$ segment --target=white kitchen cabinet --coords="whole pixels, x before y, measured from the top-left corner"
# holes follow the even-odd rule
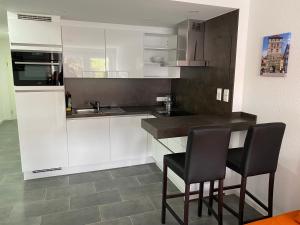
[[[180,78],[180,67],[168,67],[168,63],[172,63],[176,60],[177,52],[177,35],[173,34],[165,34],[149,33],[145,33],[144,36],[144,69],[143,73],[145,78]]]
[[[164,145],[163,145],[158,141],[154,138],[152,136],[153,153],[153,157],[155,161],[157,166],[162,170],[163,170],[163,161],[164,155],[168,154],[172,154],[174,152],[172,152],[167,148],[164,146],[167,142],[167,139],[163,139],[163,141],[162,141]],[[169,168],[168,173],[168,177],[176,186],[179,190],[183,192],[184,190],[185,185],[183,180],[171,170]]]
[[[54,168],[67,167],[68,163],[66,129],[65,104],[65,100],[64,89],[53,91],[16,91],[16,101],[17,111],[18,127],[22,165],[22,172],[31,172],[37,170],[52,169]]]
[[[102,78],[106,77],[106,73],[105,62],[106,58],[105,49],[105,30],[101,28],[96,28],[76,26],[68,26],[64,25],[62,28],[63,52],[64,60],[64,76],[67,78]]]
[[[68,142],[69,160],[69,167],[80,166],[98,164],[110,161],[110,150],[109,127],[109,117],[97,117],[95,118],[84,118],[68,119],[67,122]]]
[[[8,20],[8,26],[9,32],[10,42],[13,48],[22,45],[27,46],[27,50],[29,48],[28,45],[52,46],[60,46],[60,48],[62,44],[61,37],[61,25],[59,16],[39,15],[35,14],[21,13],[7,12]]]
[[[153,157],[154,148],[155,146],[153,144],[153,136],[149,133],[147,131],[147,153],[149,157]],[[148,115],[147,119],[148,117],[148,119],[155,118],[156,118],[156,117],[152,115]]]
[[[147,133],[141,126],[141,119],[147,118],[147,114],[143,116],[129,116],[111,117],[110,122],[110,130],[111,152],[111,160],[114,161],[129,159],[145,158],[148,156],[147,151]]]
[[[105,29],[106,43],[106,68],[108,72],[108,78],[143,78],[143,32],[139,31],[128,30],[116,29]]]

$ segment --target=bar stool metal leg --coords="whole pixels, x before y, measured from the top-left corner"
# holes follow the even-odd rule
[[[200,217],[202,216],[203,196],[204,182],[200,182],[199,187],[199,192],[198,207],[198,216]]]
[[[268,193],[269,191],[268,196],[268,217],[272,217],[273,215],[273,197],[274,187],[275,173],[270,173],[269,178],[269,188]]]
[[[185,192],[184,207],[184,225],[188,225],[189,213],[189,204],[190,190],[190,186],[191,185],[187,184],[185,186]]]
[[[163,182],[162,199],[162,206],[161,223],[164,224],[165,224],[166,220],[166,204],[167,188],[167,165],[164,161],[163,168]]]
[[[213,195],[214,185],[214,181],[210,181],[210,185],[209,196],[209,205],[212,209],[213,205]],[[212,213],[210,209],[208,207],[208,215],[212,215]]]
[[[223,190],[224,182],[223,180],[219,180],[218,195],[218,219],[219,225],[223,225]]]
[[[241,180],[240,196],[239,205],[239,225],[243,225],[244,223],[244,211],[245,199],[246,191],[247,177],[242,177]]]

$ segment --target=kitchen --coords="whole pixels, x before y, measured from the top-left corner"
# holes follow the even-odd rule
[[[196,127],[219,126],[231,128],[230,148],[242,146],[246,130],[257,122],[257,116],[248,112],[233,110],[236,79],[236,67],[240,12],[237,8],[221,7],[171,1],[167,1],[159,6],[151,6],[146,1],[138,4],[128,0],[128,6],[136,9],[141,5],[148,6],[147,15],[157,14],[157,18],[147,19],[145,15],[121,15],[117,17],[105,15],[105,10],[113,6],[113,2],[101,9],[102,15],[97,18],[84,19],[74,16],[63,16],[66,12],[50,14],[41,10],[37,13],[8,10],[7,17],[11,52],[22,171],[25,182],[31,182],[68,176],[72,177],[92,173],[110,173],[114,179],[122,178],[115,171],[128,170],[139,176],[138,168],[155,171],[154,179],[162,181],[163,161],[164,155],[187,152],[189,131]],[[171,191],[185,193],[185,183],[178,174],[170,171],[168,177]],[[100,206],[100,221],[115,218],[109,215],[113,209],[103,207],[97,202],[86,206],[92,207],[96,205]],[[239,181],[231,169],[226,169],[225,185],[232,185]],[[124,190],[120,190],[122,202],[132,200],[129,194]],[[204,184],[204,195],[208,197],[212,182]],[[260,215],[261,211],[247,206],[249,214]],[[131,213],[117,217],[121,224],[127,223],[123,217],[130,217]],[[191,192],[199,191],[199,184],[191,184]],[[98,187],[109,178],[97,179]],[[51,224],[51,217],[43,223],[43,214],[41,224]],[[137,186],[141,184],[142,177],[137,177],[138,182]],[[175,15],[166,15],[165,11],[172,14],[172,9]],[[85,221],[77,224],[89,224]]]

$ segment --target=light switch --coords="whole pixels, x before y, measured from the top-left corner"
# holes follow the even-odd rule
[[[230,90],[228,89],[224,89],[223,97],[223,101],[225,102],[229,102],[229,94]]]
[[[216,100],[221,101],[222,99],[222,88],[217,88],[217,91]]]

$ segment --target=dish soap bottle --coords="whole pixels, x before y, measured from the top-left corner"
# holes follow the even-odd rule
[[[72,112],[72,100],[71,95],[68,91],[66,94],[66,111],[68,112]]]

